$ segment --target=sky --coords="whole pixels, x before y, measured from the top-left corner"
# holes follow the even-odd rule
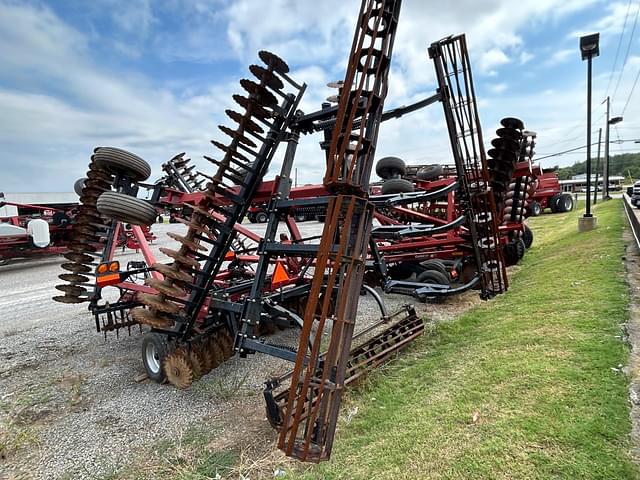
[[[149,161],[153,169],[152,179],[159,178],[161,163],[184,151],[208,174],[214,169],[201,155],[219,156],[210,139],[228,141],[216,126],[230,123],[223,111],[235,105],[231,95],[242,92],[238,80],[251,77],[248,66],[259,61],[256,52],[266,48],[288,61],[294,80],[309,85],[301,105],[304,112],[316,111],[327,96],[336,93],[325,84],[343,78],[360,2],[353,0],[83,0],[29,1],[0,0],[0,192],[70,192],[76,179],[83,177],[95,146],[112,146],[126,149]],[[392,61],[387,108],[408,104],[435,93],[433,66],[427,55],[428,44],[450,34],[466,33],[485,141],[489,141],[503,116],[521,117],[528,129],[538,132],[537,157],[586,145],[586,64],[580,57],[579,36],[600,31],[600,55],[593,63],[593,139],[605,123],[603,98],[611,96],[611,117],[623,115],[625,120],[611,129],[611,141],[640,139],[640,83],[629,97],[640,67],[640,0],[450,0],[403,0]],[[376,156],[398,155],[409,164],[451,163],[442,109],[438,104],[381,125]],[[320,182],[325,169],[317,135],[302,138],[295,163],[299,184]],[[542,166],[569,165],[585,159],[585,149],[573,153],[541,160]],[[611,154],[640,150],[640,143],[612,143]],[[267,176],[274,176],[279,169],[279,151]]]

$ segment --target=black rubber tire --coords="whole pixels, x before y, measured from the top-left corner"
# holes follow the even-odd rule
[[[54,213],[52,217],[52,224],[58,226],[62,226],[67,225],[70,223],[70,219],[65,212],[61,211],[59,211]]]
[[[436,270],[426,270],[419,274],[417,278],[417,283],[429,283],[441,285],[450,286],[450,281],[448,276]]]
[[[410,262],[402,262],[392,266],[388,268],[387,273],[390,278],[396,280],[406,280],[410,278],[416,271],[416,265]]]
[[[516,242],[512,241],[503,246],[503,256],[505,261],[505,265],[508,266],[516,265],[519,260],[517,251],[516,246]]]
[[[527,249],[531,247],[534,239],[534,235],[532,230],[530,229],[528,225],[524,225],[524,229],[522,233],[522,237],[521,237],[524,242]]]
[[[138,182],[147,180],[151,174],[151,167],[146,161],[136,155],[121,149],[109,147],[99,147],[94,150],[94,154],[92,158],[97,167],[104,169],[113,174],[121,174],[133,180]]]
[[[437,164],[432,165],[427,165],[421,168],[416,174],[416,178],[426,181],[432,180],[436,179],[444,174],[444,166]]]
[[[126,223],[137,225],[151,225],[156,221],[157,213],[153,206],[141,199],[117,192],[103,192],[97,200],[96,208],[104,216]]]
[[[164,382],[166,377],[163,366],[164,358],[169,354],[170,350],[166,336],[153,332],[149,332],[143,336],[141,349],[143,365],[148,377],[152,380],[158,383]]]
[[[256,223],[255,215],[252,213],[248,213],[247,216],[248,220],[252,223]]]
[[[574,203],[573,198],[569,193],[564,193],[560,195],[560,196],[557,202],[557,211],[563,213],[569,212],[573,209]]]
[[[519,261],[523,258],[527,248],[525,243],[523,239],[521,238],[515,241],[516,253]]]
[[[431,259],[424,261],[420,264],[424,269],[425,271],[429,270],[430,271],[437,271],[445,275],[450,278],[449,273],[445,265],[442,261],[435,259]]]
[[[558,203],[560,198],[560,194],[554,194],[548,202],[548,205],[552,213],[558,213]]]
[[[260,211],[255,214],[255,217],[256,223],[266,223],[268,220],[268,215],[266,212]]]
[[[515,265],[521,260],[524,255],[526,248],[524,240],[521,238],[510,242],[504,246],[503,251],[503,255],[505,260],[506,266],[510,266]]]
[[[86,180],[85,176],[75,181],[73,189],[78,196],[81,197],[83,192],[84,184]]]
[[[411,181],[400,178],[394,178],[386,180],[382,185],[381,190],[383,195],[386,194],[409,193],[414,191],[414,186]]]
[[[376,172],[379,177],[386,180],[389,179],[403,176],[406,172],[406,166],[405,162],[401,159],[397,157],[384,157],[377,162],[376,167]]]
[[[536,201],[532,201],[529,205],[528,209],[530,216],[534,217],[538,216],[542,213],[542,209],[540,203]]]

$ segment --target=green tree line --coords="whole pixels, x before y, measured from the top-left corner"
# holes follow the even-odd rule
[[[640,153],[627,153],[611,156],[610,155],[609,171],[609,175],[618,175],[635,180],[640,178]],[[566,167],[556,167],[559,179],[564,180],[569,179],[573,176],[586,173],[586,161],[576,162],[574,165]],[[597,162],[597,158],[592,158],[592,166],[594,175]],[[603,157],[600,160],[600,175],[602,175]]]

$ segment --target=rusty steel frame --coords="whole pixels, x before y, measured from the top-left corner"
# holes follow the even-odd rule
[[[363,279],[373,215],[373,205],[367,201],[369,180],[384,103],[388,88],[388,74],[401,2],[397,0],[366,0],[362,2],[343,86],[340,92],[336,123],[327,157],[327,170],[323,182],[329,192],[337,195],[330,199],[307,306],[288,398],[278,444],[285,453],[301,460],[318,461],[328,458],[331,452],[344,385],[347,362],[353,334],[359,294]],[[322,333],[327,325],[332,327],[326,353],[320,363],[322,335],[311,335],[314,323]],[[341,295],[320,295],[322,291],[333,292],[336,286]]]
[[[434,62],[438,87],[441,98],[451,146],[461,188],[459,193],[461,208],[467,217],[476,262],[480,269],[482,295],[484,299],[505,291],[508,287],[506,269],[499,240],[497,211],[494,196],[490,186],[487,162],[474,88],[470,61],[466,44],[466,38],[464,34],[447,37],[434,43],[429,48],[429,56]]]

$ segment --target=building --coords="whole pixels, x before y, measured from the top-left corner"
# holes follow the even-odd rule
[[[586,192],[587,178],[586,174],[581,174],[575,176],[568,180],[560,180],[559,182],[563,191],[572,193],[579,192]],[[617,191],[622,190],[622,184],[626,178],[622,176],[609,176],[609,191]],[[603,185],[603,181],[602,176],[598,175],[597,181],[598,185],[598,191],[602,191]],[[594,189],[596,185],[596,175],[591,175],[591,188]]]

